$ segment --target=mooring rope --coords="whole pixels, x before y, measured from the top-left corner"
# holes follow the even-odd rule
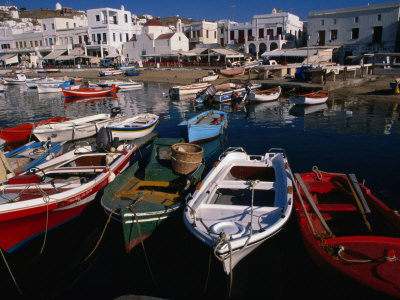
[[[108,226],[112,217],[112,215],[120,208],[115,208],[117,209],[112,210],[109,215],[105,225],[100,236],[98,241],[97,242],[95,246],[89,254],[82,262],[86,262],[93,254],[97,249],[100,244],[101,240],[102,240]]]
[[[7,269],[20,295],[23,295],[22,291],[16,280],[8,263],[1,248],[0,247],[0,252]]]
[[[49,212],[49,206],[50,198],[48,194],[37,184],[35,184],[36,187],[42,195],[43,199],[43,200],[46,204],[46,224],[45,229],[43,242],[39,255],[40,255],[43,253],[47,239],[48,226]]]
[[[140,240],[145,257],[148,268],[154,284],[157,286],[157,283],[154,275],[152,271],[148,256],[146,251],[143,239],[139,222],[136,212],[133,210],[132,206],[129,206],[128,208],[133,214],[136,222]],[[137,201],[133,204],[135,204],[139,201]]]

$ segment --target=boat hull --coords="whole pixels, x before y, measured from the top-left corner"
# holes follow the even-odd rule
[[[315,105],[324,103],[328,100],[329,96],[329,92],[325,91],[318,91],[318,92],[300,95],[294,96],[290,96],[290,101],[298,105]]]
[[[70,89],[62,88],[63,95],[66,97],[95,97],[111,95],[111,94],[116,93],[117,89],[117,86],[113,86],[112,88],[98,89],[87,88],[83,89]]]
[[[385,237],[367,230],[361,217],[356,217],[360,212],[354,200],[348,201],[349,197],[339,194],[338,190],[343,190],[343,174],[338,174],[321,172],[322,180],[318,182],[314,173],[302,173],[301,177],[311,194],[322,196],[325,201],[315,202],[327,224],[335,227],[335,218],[339,217],[341,228],[347,228],[345,236],[341,236],[342,229],[332,230],[336,237],[326,236],[326,232],[318,218],[311,208],[307,199],[303,193],[303,201],[307,210],[307,215],[297,194],[294,200],[296,215],[304,245],[312,259],[321,269],[335,275],[341,275],[345,278],[350,278],[376,290],[389,294],[396,297],[400,297],[400,279],[398,275],[400,271],[400,261],[396,259],[400,254],[400,238],[398,238],[400,230],[400,217],[391,210],[371,193],[364,185],[359,184],[361,190],[372,213],[373,225],[380,232],[385,232]],[[352,232],[360,232],[360,228],[369,233],[364,235],[352,235]],[[306,216],[310,217],[311,223],[316,232],[314,236]],[[349,224],[349,217],[353,220],[358,220],[360,227],[353,223]],[[351,189],[347,185],[345,193],[351,193]],[[334,192],[337,197],[328,196],[330,191]],[[334,185],[333,189],[326,189],[331,185],[330,180]],[[315,236],[321,236],[326,238],[320,239]],[[336,201],[326,201],[331,199],[336,199]],[[327,176],[332,179],[326,180]],[[389,255],[392,251],[393,256]],[[343,247],[342,252],[339,251]]]
[[[150,125],[145,128],[138,128],[126,127],[128,128],[123,127],[117,128],[119,127],[106,127],[108,128],[112,131],[112,135],[114,138],[117,137],[121,140],[131,140],[145,136],[149,134],[153,131],[157,124],[158,122],[158,118],[157,121]]]
[[[186,95],[195,94],[206,89],[210,84],[208,83],[204,83],[206,84],[195,84],[187,86],[179,86],[170,88],[169,93],[171,97],[175,97],[183,95]]]
[[[280,88],[276,91],[270,90],[264,91],[264,93],[260,93],[250,92],[247,98],[247,100],[251,101],[260,102],[266,102],[273,101],[277,100],[280,96],[281,92],[281,88],[279,87]],[[271,93],[266,93],[267,91],[271,91]]]

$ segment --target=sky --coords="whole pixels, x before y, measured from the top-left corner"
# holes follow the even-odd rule
[[[302,21],[306,21],[309,12],[341,8],[353,7],[394,2],[395,1],[386,1],[336,0],[332,1],[326,0],[313,1],[309,0],[287,0],[280,3],[280,1],[244,0],[239,1],[227,0],[145,0],[138,1],[110,0],[43,0],[39,1],[31,0],[6,0],[5,4],[0,5],[15,5],[19,8],[23,7],[29,10],[34,10],[40,8],[54,9],[57,1],[63,6],[70,7],[74,10],[83,10],[106,7],[115,8],[120,8],[123,4],[125,9],[130,11],[134,14],[149,14],[155,17],[165,17],[178,15],[183,18],[191,18],[195,20],[202,20],[215,21],[223,19],[228,19],[240,22],[246,22],[251,21],[253,15],[271,13],[273,8],[280,9],[285,12],[289,12],[298,16]]]

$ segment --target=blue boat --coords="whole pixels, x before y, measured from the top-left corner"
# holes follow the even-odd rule
[[[185,129],[184,134],[186,138],[189,143],[199,143],[214,139],[223,133],[224,128],[226,128],[227,124],[227,115],[224,111],[210,110],[202,113],[186,121],[181,122],[178,125]]]
[[[126,71],[124,74],[127,76],[139,76],[140,74],[140,72],[138,71]]]
[[[36,167],[45,162],[63,153],[63,147],[64,143],[50,142],[40,142],[32,141],[18,148],[8,152],[4,153],[4,155],[7,159],[7,162],[13,170],[15,174],[23,171],[27,171],[28,169]]]

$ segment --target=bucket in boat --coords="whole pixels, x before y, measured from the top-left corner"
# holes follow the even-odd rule
[[[172,168],[176,173],[184,175],[190,174],[192,172],[202,163],[202,159],[204,151],[202,147],[198,145],[194,144],[186,143],[177,143],[171,146],[172,151],[171,158]]]

